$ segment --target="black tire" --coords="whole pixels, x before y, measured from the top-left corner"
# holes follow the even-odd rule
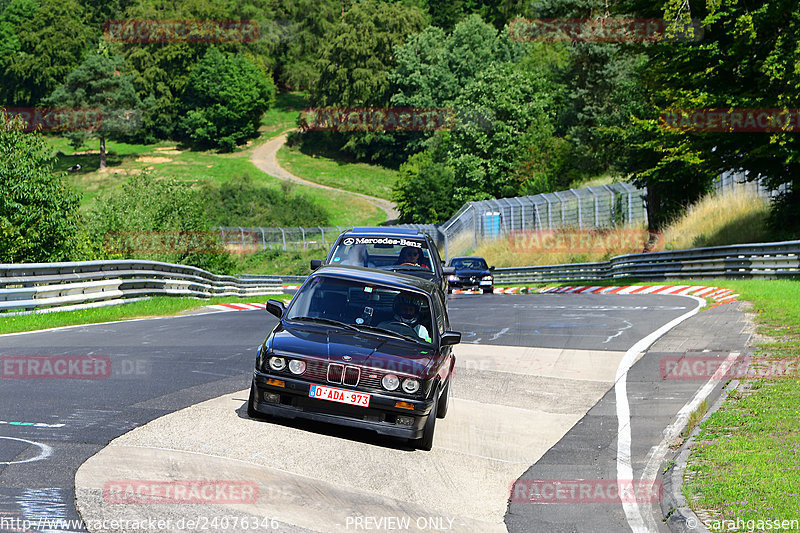
[[[492,287],[488,287],[490,288],[486,288],[482,289],[483,294],[492,294],[494,288]]]
[[[451,392],[450,382],[451,384],[451,379],[448,379],[441,393],[436,414],[437,418],[444,419],[448,411],[450,400]]]
[[[247,405],[247,413],[250,418],[257,419],[264,419],[266,416],[259,412],[255,408],[255,385],[254,381],[251,385],[250,393]]]
[[[430,451],[432,448],[435,426],[437,416],[436,415],[438,411],[438,392],[434,394],[434,402],[423,429],[423,436],[415,441],[415,446],[419,449],[426,451]]]

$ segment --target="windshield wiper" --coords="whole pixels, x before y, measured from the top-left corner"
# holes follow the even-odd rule
[[[370,325],[359,325],[354,327],[358,329],[364,329],[395,337],[413,341],[414,342],[421,343],[420,339],[412,336],[402,334],[393,330],[391,330]]]
[[[323,323],[340,327],[355,331],[359,331],[359,329],[352,325],[343,322],[323,317],[299,316],[301,317],[293,317],[288,320],[303,321],[316,322]]]

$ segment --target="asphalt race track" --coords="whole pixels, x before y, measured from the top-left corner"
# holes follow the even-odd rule
[[[205,530],[199,522],[188,528],[186,520],[207,520],[208,530],[347,531],[645,531],[662,528],[657,501],[532,501],[531,492],[557,480],[595,479],[597,487],[623,479],[628,467],[634,480],[650,476],[663,452],[664,431],[706,381],[663,379],[663,360],[704,352],[723,359],[744,348],[747,338],[738,304],[727,304],[691,317],[658,341],[644,357],[630,351],[641,339],[698,307],[695,298],[649,295],[575,295],[451,295],[450,314],[454,328],[462,332],[450,414],[438,423],[432,452],[413,451],[403,442],[363,432],[302,422],[251,421],[244,412],[255,349],[275,320],[263,311],[223,312],[80,327],[0,337],[3,374],[0,378],[0,531],[12,531],[24,519],[31,531],[80,531],[79,525],[56,520],[77,520],[76,497],[84,520],[123,519],[152,521],[127,530],[159,530],[157,519],[173,530]],[[248,482],[258,490],[253,501],[208,505],[137,505],[112,503],[102,489],[119,480],[199,480]],[[31,356],[54,356],[86,367],[81,379],[43,379],[44,375],[24,375],[20,362]],[[624,380],[630,418],[620,418],[619,371],[631,367]],[[92,531],[126,530],[123,526],[90,527]],[[209,524],[222,516],[232,522]],[[629,460],[619,458],[627,445]]]

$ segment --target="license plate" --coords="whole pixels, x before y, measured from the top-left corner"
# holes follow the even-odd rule
[[[480,284],[483,285],[491,285],[492,282],[490,281],[481,281]]]
[[[310,385],[309,397],[353,405],[365,407],[369,406],[371,395],[354,391],[315,385]]]

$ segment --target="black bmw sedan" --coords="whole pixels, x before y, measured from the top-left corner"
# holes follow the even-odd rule
[[[267,310],[281,319],[258,349],[247,414],[255,419],[264,415],[314,420],[373,430],[381,434],[409,439],[420,449],[431,450],[436,418],[444,418],[448,408],[451,376],[456,363],[451,346],[460,342],[461,334],[451,331],[446,309],[440,291],[429,281],[410,275],[350,266],[324,266],[309,276],[286,308],[282,302],[269,300]]]

